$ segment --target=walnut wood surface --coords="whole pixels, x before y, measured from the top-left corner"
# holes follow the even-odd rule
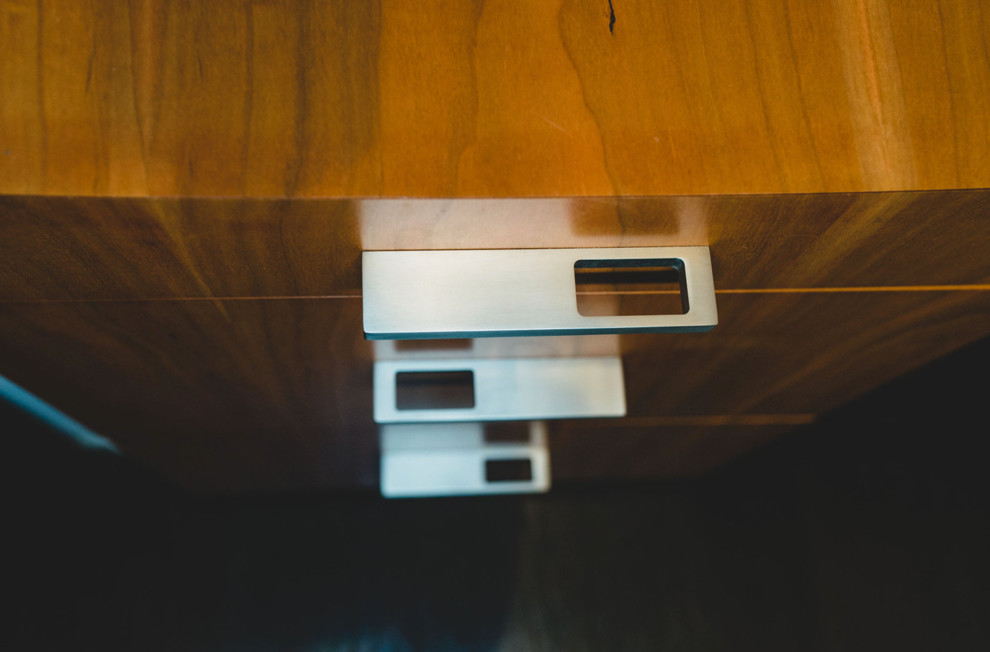
[[[793,428],[906,371],[990,332],[989,191],[936,191],[864,194],[500,200],[263,200],[0,197],[0,357],[3,373],[119,443],[124,449],[188,487],[220,490],[376,483],[376,431],[371,419],[371,344],[361,339],[360,260],[361,249],[711,244],[721,324],[709,334],[623,336],[617,345],[624,358],[630,414],[624,421],[559,422],[550,430],[556,478],[622,477],[699,472]],[[621,301],[642,303],[651,297],[631,294]]]
[[[0,192],[21,194],[348,197],[373,196],[549,196],[817,192],[990,187],[990,13],[981,0],[871,0],[722,2],[624,0],[613,2],[616,20],[612,30],[607,3],[578,0],[539,2],[313,2],[308,0],[203,2],[152,0],[0,1]]]
[[[259,300],[0,303],[0,354],[4,374],[118,443],[123,449],[189,487],[203,489],[275,488],[375,483],[377,464],[371,397],[372,349],[361,333],[361,304],[359,299],[299,300]],[[552,440],[556,477],[673,474],[703,470],[867,391],[886,380],[990,332],[990,292],[877,292],[725,295],[719,299],[720,325],[708,334],[623,336],[629,419],[554,424]],[[597,448],[601,466],[583,455]]]
[[[695,245],[710,244],[717,290],[724,292],[753,289],[967,285],[990,283],[990,190],[860,194],[501,200],[310,200],[304,201],[0,197],[0,301],[169,299],[223,297],[323,297],[360,294],[360,254],[361,250]]]

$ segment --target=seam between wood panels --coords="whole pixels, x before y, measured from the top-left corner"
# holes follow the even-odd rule
[[[361,292],[352,294],[308,295],[174,297],[100,298],[63,299],[37,299],[0,301],[0,305],[44,304],[61,303],[119,303],[164,302],[229,301],[276,301],[353,300],[362,298]],[[838,293],[886,293],[909,292],[990,292],[990,284],[973,284],[967,285],[892,286],[809,287],[799,288],[759,288],[717,289],[715,295],[746,294],[815,294]],[[651,295],[680,294],[675,290],[667,291],[620,291],[612,292],[590,291],[577,291],[578,295]]]
[[[852,293],[875,292],[942,292],[965,291],[990,291],[990,284],[962,284],[960,285],[930,285],[908,286],[866,286],[832,287],[782,288],[728,289],[716,289],[716,294],[747,294],[800,293]]]

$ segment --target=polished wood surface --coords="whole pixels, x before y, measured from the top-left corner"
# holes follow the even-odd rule
[[[365,249],[711,244],[721,324],[712,333],[625,336],[609,346],[624,357],[630,413],[626,420],[555,423],[551,433],[557,478],[674,475],[707,470],[746,449],[803,424],[905,371],[990,332],[990,192],[961,190],[866,194],[497,200],[265,200],[0,197],[0,353],[4,373],[186,486],[212,489],[376,483],[376,432],[371,419],[371,361],[386,354],[361,338],[360,252]],[[619,296],[619,301],[648,303],[650,295]]]
[[[299,0],[205,3],[156,0],[0,1],[0,192],[18,194],[296,197],[429,196],[572,196],[866,191],[990,187],[990,66],[985,35],[990,31],[990,13],[980,0],[898,2],[881,0],[718,2],[626,0],[613,2],[616,22],[611,26],[607,3],[564,0],[545,2],[314,2]]]
[[[0,354],[4,374],[115,441],[125,451],[188,487],[213,490],[376,484],[377,444],[371,401],[372,346],[362,338],[360,299],[258,299],[244,300],[0,303]],[[891,378],[990,333],[990,291],[751,294],[719,296],[720,325],[710,333],[621,337],[629,412],[628,419],[556,423],[550,428],[555,477],[618,477],[681,474],[705,470],[752,446],[805,423]]]
[[[990,233],[990,191],[941,191],[931,192],[806,195],[607,198],[521,200],[312,200],[304,201],[0,197],[0,301],[197,299],[220,297],[331,297],[360,295],[360,254],[362,250],[698,245],[710,244],[717,291],[820,290],[990,284],[990,257],[986,256]]]

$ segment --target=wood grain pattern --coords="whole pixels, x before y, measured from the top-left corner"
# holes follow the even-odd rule
[[[311,202],[36,198],[0,197],[0,300],[112,300],[236,296],[244,297],[322,295],[360,290],[360,240],[354,208],[350,202]]]
[[[625,0],[615,7],[617,22],[610,33],[608,7],[598,2],[384,2],[234,1],[212,4],[158,0],[0,1],[0,194],[305,197],[436,196],[586,196],[738,193],[802,193],[990,187],[990,13],[979,0],[898,2],[881,0],[714,2]]]
[[[217,302],[183,303],[146,302],[105,304],[67,303],[3,306],[1,335],[4,373],[96,430],[113,438],[125,451],[188,487],[217,489],[286,488],[341,484],[374,484],[377,472],[376,439],[371,416],[370,345],[361,339],[360,302]]]
[[[720,325],[708,334],[659,335],[641,340],[636,335],[622,338],[627,378],[635,379],[627,389],[627,401],[644,407],[634,415],[666,416],[680,414],[823,413],[902,373],[990,333],[990,292],[972,292],[734,295],[719,297]]]
[[[219,490],[375,484],[377,470],[376,430],[371,420],[370,382],[373,348],[361,338],[360,259],[361,249],[711,244],[721,323],[711,334],[622,336],[618,345],[625,361],[630,417],[617,422],[555,423],[552,438],[555,477],[676,475],[707,470],[746,449],[790,430],[903,372],[990,332],[989,193],[981,190],[862,194],[493,200],[268,200],[0,197],[0,356],[2,372],[119,443],[123,448],[188,487]],[[649,295],[626,295],[623,302],[649,302]]]
[[[711,245],[722,324],[710,335],[623,337],[631,413],[626,440],[598,470],[667,474],[701,470],[990,331],[990,49],[990,13],[979,0],[850,0],[614,2],[615,24],[604,4],[571,0],[527,2],[240,0],[211,4],[157,0],[0,0],[0,369],[188,486],[225,489],[374,483],[376,452],[370,414],[370,347],[360,337],[361,250]],[[614,425],[562,424],[554,432],[564,477],[595,475],[576,452],[608,446]]]
[[[321,301],[260,299],[247,301],[144,302],[72,302],[0,304],[0,354],[4,374],[118,443],[122,449],[189,488],[223,490],[374,484],[377,477],[376,433],[371,411],[371,346],[362,339],[360,300]],[[846,401],[903,372],[990,333],[990,292],[928,293],[731,295],[720,299],[721,324],[709,334],[631,336],[622,338],[630,421],[555,424],[552,433],[557,478],[702,471]],[[583,454],[599,446],[600,467]]]
[[[364,249],[425,249],[638,246],[710,244],[717,288],[721,292],[752,289],[975,285],[990,283],[990,259],[986,254],[990,236],[990,191],[941,191],[844,195],[805,195],[497,200],[364,201],[334,200],[292,201],[0,197],[0,301],[133,300],[229,297],[323,297],[360,294],[360,252]]]

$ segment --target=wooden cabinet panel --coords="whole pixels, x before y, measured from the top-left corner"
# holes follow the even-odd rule
[[[360,295],[360,253],[362,249],[422,249],[710,245],[718,291],[851,287],[977,285],[990,283],[990,258],[986,254],[990,233],[990,191],[962,190],[848,195],[802,195],[500,200],[363,201],[337,200],[307,201],[0,197],[0,301],[169,299],[205,297],[275,297]]]
[[[979,0],[744,2],[623,0],[608,6],[572,0],[529,2],[239,0],[213,4],[156,0],[0,2],[0,370],[189,487],[226,489],[375,483],[376,449],[370,406],[371,347],[360,338],[361,250],[711,245],[721,322],[709,335],[623,337],[621,343],[629,384],[630,416],[621,422],[556,423],[551,434],[559,477],[669,473],[702,469],[804,422],[911,368],[990,332],[990,60],[985,53],[990,14]]]
[[[188,487],[218,489],[296,487],[373,482],[377,465],[375,432],[371,419],[371,349],[361,336],[360,300],[342,301],[236,301],[3,304],[0,308],[0,354],[4,374],[118,444],[122,449]]]
[[[624,0],[616,5],[614,26],[606,5],[573,0],[463,3],[455,0],[361,2],[249,1],[210,3],[136,0],[25,2],[0,3],[0,192],[19,194],[297,197],[566,196],[867,191],[990,186],[990,66],[985,43],[990,17],[980,0],[900,2],[890,0],[754,2]]]
[[[895,376],[990,333],[990,292],[913,292],[758,294],[719,296],[720,324],[710,333],[623,337],[627,377],[635,379],[626,390],[632,416],[644,416],[803,413],[819,414],[832,409]]]
[[[112,300],[214,297],[312,296],[360,292],[360,240],[353,203],[345,201],[310,202],[116,199],[94,198],[0,197],[0,300]]]
[[[118,443],[122,448],[190,488],[238,489],[374,483],[377,474],[376,436],[371,407],[371,346],[362,339],[360,299],[85,302],[0,304],[0,358],[9,377]],[[720,297],[721,324],[708,334],[630,336],[621,338],[630,416],[621,420],[555,424],[552,431],[564,462],[559,471],[581,477],[593,475],[590,461],[579,465],[573,457],[591,445],[607,447],[598,476],[617,472],[626,463],[630,473],[683,473],[703,468],[812,418],[897,375],[990,332],[990,292],[877,293],[735,295]]]

